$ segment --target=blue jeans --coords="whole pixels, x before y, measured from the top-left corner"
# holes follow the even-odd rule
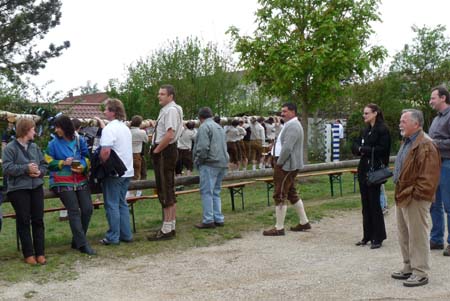
[[[220,168],[212,167],[205,165],[200,165],[198,168],[200,175],[200,192],[202,200],[203,214],[203,223],[214,223],[212,222],[220,223],[224,223],[224,217],[221,211],[221,199],[220,197],[222,180],[226,172],[226,168]]]
[[[130,178],[128,177],[107,177],[102,183],[103,192],[106,215],[109,226],[108,230],[106,233],[105,238],[112,243],[119,243],[120,240],[131,240],[132,236],[130,223],[129,210],[126,200],[126,193],[128,189]]]
[[[447,228],[450,234],[450,225],[448,224],[450,220],[450,159],[445,159],[442,163],[439,186],[436,192],[436,198],[435,202],[431,206],[430,210],[432,221],[432,227],[430,236],[430,240],[435,243],[440,244],[444,243],[445,222],[444,213],[444,209],[447,216]],[[447,243],[450,244],[450,237],[447,237]]]
[[[382,209],[388,208],[387,207],[387,199],[385,191],[385,187],[383,183],[381,186],[380,193],[380,204]]]

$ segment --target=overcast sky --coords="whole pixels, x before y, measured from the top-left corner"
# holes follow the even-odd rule
[[[60,44],[65,40],[71,41],[71,47],[58,58],[51,59],[38,76],[31,79],[40,86],[50,80],[55,80],[47,89],[51,91],[67,91],[90,82],[97,84],[102,91],[110,78],[123,79],[126,67],[141,57],[149,55],[152,51],[164,46],[167,41],[178,37],[182,39],[188,36],[197,36],[204,40],[218,43],[220,47],[228,47],[229,36],[224,33],[232,25],[240,28],[241,33],[252,34],[254,28],[255,14],[258,5],[256,0],[126,0],[63,0],[61,24],[50,32],[45,39],[45,46],[50,42]],[[391,55],[402,49],[403,45],[412,41],[413,36],[411,28],[412,24],[432,26],[444,24],[450,34],[450,19],[447,15],[450,11],[450,0],[384,0],[380,8],[382,23],[374,24],[375,34],[372,39],[371,43],[385,46]]]

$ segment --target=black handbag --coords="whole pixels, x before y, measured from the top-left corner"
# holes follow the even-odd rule
[[[374,148],[372,148],[371,153],[371,166],[367,174],[367,184],[370,186],[383,184],[387,182],[388,178],[392,177],[393,175],[392,171],[387,167],[384,166],[384,164],[381,164],[380,168],[375,170],[374,165]]]

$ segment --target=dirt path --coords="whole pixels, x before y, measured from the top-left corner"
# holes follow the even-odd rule
[[[142,257],[113,263],[105,261],[105,265],[100,267],[86,267],[82,265],[78,267],[80,275],[76,281],[56,282],[40,285],[33,283],[19,283],[9,287],[0,286],[0,299],[9,300],[23,299],[27,296],[35,300],[225,300],[366,300],[450,300],[450,258],[442,256],[442,251],[432,251],[432,269],[429,286],[414,288],[404,288],[401,281],[390,279],[390,273],[402,266],[400,253],[396,238],[395,223],[393,210],[386,218],[388,233],[388,239],[380,250],[371,250],[367,247],[357,247],[353,245],[361,236],[361,218],[359,212],[353,211],[348,213],[340,213],[333,218],[328,218],[313,226],[312,232],[304,233],[294,233],[288,231],[285,237],[263,237],[260,232],[246,233],[243,238],[230,241],[224,245],[193,249],[183,252]]]

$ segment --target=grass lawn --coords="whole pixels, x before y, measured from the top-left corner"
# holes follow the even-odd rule
[[[71,234],[68,222],[59,222],[59,212],[45,214],[44,218],[46,230],[46,255],[48,259],[48,264],[44,266],[30,266],[23,263],[22,256],[16,249],[15,222],[12,218],[3,220],[3,229],[0,235],[0,280],[11,282],[30,281],[41,283],[54,280],[65,280],[77,278],[77,270],[85,265],[99,266],[110,260],[131,258],[147,254],[182,251],[190,248],[223,243],[229,239],[240,238],[246,231],[260,231],[273,225],[275,220],[273,206],[267,207],[266,187],[264,183],[258,183],[245,187],[245,210],[241,210],[240,197],[236,198],[236,212],[231,211],[230,196],[228,190],[222,191],[222,209],[225,216],[225,227],[208,230],[198,230],[192,226],[201,221],[202,208],[199,193],[178,196],[177,213],[177,236],[175,240],[158,242],[149,242],[146,238],[150,231],[158,229],[161,223],[161,208],[157,200],[143,201],[135,203],[135,211],[137,232],[134,236],[134,242],[130,244],[123,243],[118,246],[101,246],[98,242],[103,236],[108,227],[103,207],[94,210],[88,234],[88,238],[93,248],[97,251],[98,255],[90,257],[70,248]],[[304,180],[298,185],[298,189],[304,202],[309,219],[313,222],[318,221],[325,216],[330,216],[337,211],[350,210],[360,207],[360,199],[359,192],[353,194],[353,174],[344,174],[343,179],[343,197],[337,196],[331,198],[328,176],[312,177]],[[289,208],[286,220],[286,227],[297,224],[298,220],[293,210]],[[57,207],[61,206],[59,199],[45,200],[45,207]],[[392,196],[393,185],[391,181],[386,186],[391,204]],[[7,203],[3,205],[3,214],[13,212],[11,205]],[[151,190],[146,190],[144,194],[152,194]],[[149,173],[149,179],[154,176]],[[337,184],[334,191],[338,191]]]

